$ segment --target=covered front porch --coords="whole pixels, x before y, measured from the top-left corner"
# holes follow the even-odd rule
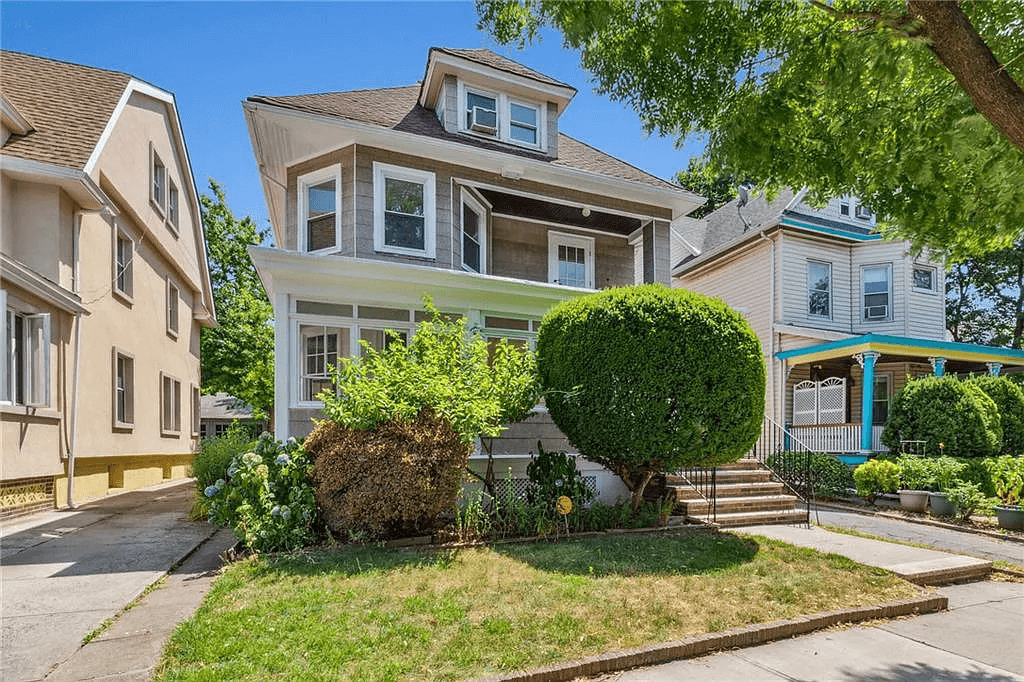
[[[812,451],[840,454],[865,454],[888,450],[881,442],[881,434],[888,415],[889,401],[910,379],[930,375],[990,373],[998,376],[1004,369],[1024,367],[1024,351],[953,342],[872,334],[782,351],[775,355],[783,364],[787,430],[795,440]],[[916,451],[926,448],[926,444],[907,443],[907,448]]]

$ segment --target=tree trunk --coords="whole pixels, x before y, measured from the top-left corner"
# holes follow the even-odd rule
[[[924,21],[925,34],[930,40],[929,46],[938,59],[952,74],[971,100],[977,110],[1004,136],[1020,150],[1024,151],[1024,91],[995,56],[961,9],[958,0],[908,0],[907,5],[909,11]]]

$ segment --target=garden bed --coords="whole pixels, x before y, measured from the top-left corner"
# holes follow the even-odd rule
[[[179,626],[169,642],[157,679],[250,679],[315,677],[337,679],[462,679],[491,673],[526,669],[599,653],[808,614],[906,598],[918,594],[917,589],[886,572],[839,558],[761,538],[703,532],[664,537],[628,533],[550,543],[514,544],[427,553],[359,546],[250,558],[227,568],[193,618]]]

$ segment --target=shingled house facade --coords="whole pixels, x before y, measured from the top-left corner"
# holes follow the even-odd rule
[[[670,283],[670,225],[704,202],[700,197],[597,150],[561,132],[558,120],[577,92],[572,87],[487,50],[431,48],[423,82],[405,87],[281,97],[251,96],[243,105],[278,247],[249,250],[273,303],[276,324],[275,423],[278,438],[307,434],[322,405],[314,397],[329,381],[326,368],[340,357],[360,353],[360,339],[380,348],[391,329],[408,339],[421,317],[421,297],[430,295],[440,310],[462,315],[488,338],[504,337],[532,346],[540,318],[554,303],[601,288],[644,282]],[[569,448],[541,407],[529,421],[511,428],[495,449],[513,467],[519,466],[541,437],[549,447]],[[592,467],[589,476],[611,476]]]

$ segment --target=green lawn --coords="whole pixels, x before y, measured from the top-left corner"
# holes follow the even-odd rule
[[[177,628],[167,646],[157,680],[292,679],[451,680],[520,669],[752,623],[912,596],[916,588],[883,571],[862,566],[835,555],[826,555],[763,538],[711,533],[671,536],[616,535],[556,543],[514,544],[429,555],[374,547],[350,547],[301,555],[253,558],[231,566],[217,582],[194,617]]]

